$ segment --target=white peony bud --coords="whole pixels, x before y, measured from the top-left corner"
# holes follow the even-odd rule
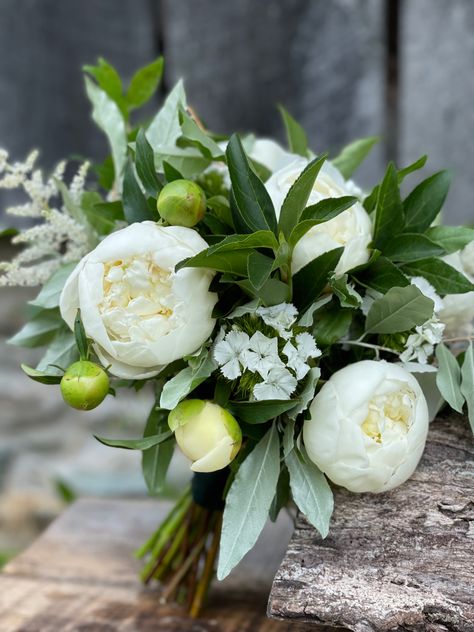
[[[77,310],[81,309],[81,316],[86,335],[93,341],[93,348],[104,366],[114,375],[128,379],[143,379],[157,374],[164,365],[195,352],[209,338],[215,323],[211,314],[217,299],[217,295],[208,291],[213,272],[199,268],[185,268],[175,273],[175,267],[178,262],[207,248],[206,242],[192,229],[175,226],[164,227],[149,221],[133,224],[108,236],[90,253],[83,258],[68,278],[60,298],[61,315],[68,325],[73,328]]]
[[[349,365],[333,374],[314,399],[310,407],[311,418],[304,423],[303,434],[304,442],[309,458],[335,483],[355,492],[381,492],[389,490],[405,482],[414,472],[423,452],[428,430],[429,416],[426,400],[415,377],[400,366],[382,361],[366,360]]]
[[[212,472],[224,468],[234,459],[241,447],[242,437],[241,430],[236,420],[227,410],[211,401],[195,400],[184,400],[170,412],[168,419],[169,428],[175,433],[176,441],[182,452],[193,462],[191,468],[194,472]]]
[[[292,266],[293,275],[310,262],[324,253],[339,247],[344,246],[344,251],[336,268],[336,273],[340,275],[349,270],[368,261],[370,254],[368,248],[372,238],[372,221],[360,202],[356,202],[354,205],[331,220],[311,228],[297,243],[293,253]],[[355,195],[353,185],[349,182],[345,182],[341,174],[330,162],[326,161],[321,168],[308,201],[308,206],[325,199]],[[299,158],[287,166],[273,174],[265,185],[274,205],[278,217],[286,194],[309,162],[303,158]]]

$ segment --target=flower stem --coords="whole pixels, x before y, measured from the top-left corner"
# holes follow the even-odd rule
[[[372,349],[378,352],[382,351],[390,353],[398,356],[400,354],[393,349],[386,347],[373,344],[369,343],[365,343],[358,340],[350,341],[352,340],[345,340],[334,343],[336,344],[343,345],[345,344],[353,346],[358,346]]]
[[[215,563],[219,546],[222,523],[222,513],[217,520],[217,525],[214,531],[212,542],[206,556],[203,573],[197,585],[196,591],[193,598],[189,613],[192,618],[196,618],[198,616],[210,585],[214,573]]]

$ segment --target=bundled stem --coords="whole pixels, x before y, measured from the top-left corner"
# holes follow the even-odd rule
[[[136,553],[136,557],[147,559],[141,574],[142,581],[147,585],[154,580],[159,581],[162,589],[159,601],[163,603],[175,600],[185,604],[189,615],[194,618],[198,617],[206,598],[209,587],[214,575],[216,559],[219,546],[223,512],[219,509],[208,509],[196,503],[192,497],[191,490],[187,490],[170,512],[158,529]]]

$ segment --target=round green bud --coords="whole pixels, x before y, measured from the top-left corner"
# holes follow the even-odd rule
[[[105,371],[98,365],[89,361],[81,360],[70,365],[61,380],[60,385],[61,391],[64,401],[72,407],[79,410],[91,410],[98,406],[105,398],[109,389],[109,379]]]
[[[172,225],[188,227],[193,227],[203,218],[206,210],[206,198],[204,193],[200,186],[192,181],[183,179],[179,179],[166,184],[161,191],[158,197],[157,204],[157,208],[161,218]]]
[[[212,402],[194,399],[181,401],[170,413],[168,419],[168,425],[175,434],[176,441],[181,450],[192,462],[191,469],[197,472],[212,472],[226,467],[235,457],[240,449],[242,441],[242,433],[239,425],[235,419],[227,410]]]

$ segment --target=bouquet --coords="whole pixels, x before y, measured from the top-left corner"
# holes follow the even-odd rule
[[[67,184],[64,161],[46,178],[36,167],[36,151],[22,163],[11,163],[6,152],[0,153],[0,187],[23,190],[28,200],[6,212],[37,221],[20,231],[7,231],[21,250],[12,261],[1,264],[0,285],[40,285],[39,295],[28,306],[29,321],[10,341],[16,345],[47,347],[38,367],[22,366],[31,380],[58,386],[66,403],[80,410],[91,410],[122,387],[132,394],[145,386],[154,390],[155,402],[140,437],[129,439],[96,437],[110,447],[142,451],[143,473],[150,495],[160,494],[175,446],[189,459],[193,479],[166,519],[136,554],[144,560],[142,580],[161,582],[163,600],[176,599],[197,616],[214,573],[222,580],[254,545],[268,517],[274,521],[283,508],[296,507],[325,538],[333,507],[332,484],[356,492],[384,492],[404,483],[414,471],[423,452],[430,421],[445,402],[460,413],[465,405],[474,428],[474,228],[441,225],[439,217],[451,179],[446,170],[429,176],[402,198],[400,186],[426,163],[426,155],[402,169],[390,163],[380,184],[364,192],[350,178],[377,138],[354,141],[333,158],[310,150],[304,130],[282,107],[281,112],[288,140],[288,150],[271,140],[234,134],[228,138],[211,133],[187,104],[182,81],[176,85],[152,120],[137,125],[134,111],[151,98],[160,82],[162,58],[137,72],[126,90],[115,69],[102,58],[96,66],[85,66],[85,83],[94,121],[108,138],[111,153],[100,166],[83,162]]]

